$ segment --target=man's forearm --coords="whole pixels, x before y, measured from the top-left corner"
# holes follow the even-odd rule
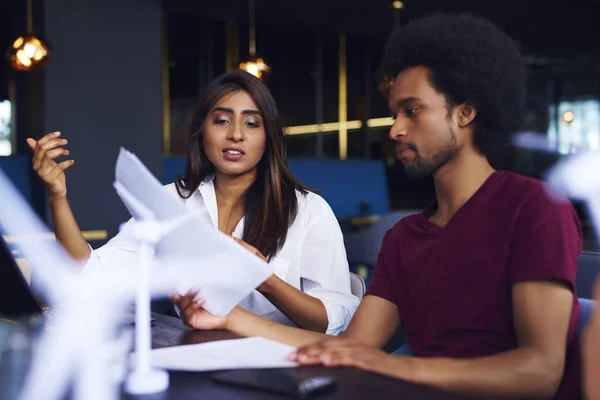
[[[327,334],[320,333],[283,325],[263,318],[238,306],[227,316],[225,327],[228,330],[245,337],[259,336],[298,347],[310,344],[326,338],[331,338]]]
[[[378,372],[416,383],[430,385],[455,392],[471,395],[498,398],[552,398],[562,380],[563,366],[550,364],[537,349],[531,348],[521,348],[492,356],[468,359],[392,357],[388,362],[382,364]]]

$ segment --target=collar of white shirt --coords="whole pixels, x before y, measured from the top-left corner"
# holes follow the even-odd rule
[[[217,204],[215,188],[214,183],[214,177],[211,177],[200,184],[199,188],[197,193],[202,197],[201,201],[206,209],[210,217],[211,222],[215,228],[218,228],[218,208]],[[233,236],[238,238],[242,238],[243,234],[244,226],[244,218],[243,216],[236,226],[233,232]]]

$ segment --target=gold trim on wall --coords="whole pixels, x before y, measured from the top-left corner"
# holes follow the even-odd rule
[[[89,241],[100,240],[105,240],[108,238],[108,234],[106,230],[91,230],[87,231],[83,231],[81,232],[84,239]],[[4,242],[8,244],[16,243],[20,241],[32,238],[31,235],[22,236],[24,235],[17,236],[3,235]],[[34,235],[33,238],[42,239],[55,239],[55,233],[45,233],[43,234]]]
[[[347,114],[347,77],[346,54],[346,34],[342,31],[339,35],[339,104],[338,108],[339,130],[339,158],[344,161],[347,157],[347,141],[348,137]]]
[[[382,118],[376,118],[370,119],[366,121],[367,126],[371,128],[376,127],[383,127],[392,126],[394,121],[391,117],[384,117]]]
[[[226,73],[234,72],[239,66],[239,56],[238,33],[238,22],[230,19],[227,19],[225,26],[225,41],[226,45],[225,64]]]
[[[294,135],[317,134],[319,131],[319,127],[321,132],[330,132],[339,131],[341,127],[341,122],[328,122],[330,123],[318,124],[313,124],[290,126],[284,128],[284,133],[287,135]],[[366,124],[369,128],[388,127],[393,125],[393,119],[390,117],[383,117],[381,118],[375,118],[367,120]],[[349,121],[345,123],[347,130],[353,130],[362,128],[363,124],[362,121],[357,120]]]
[[[163,141],[163,155],[169,156],[171,153],[171,143],[170,120],[170,85],[169,78],[170,74],[169,67],[168,44],[167,20],[164,10],[162,13],[162,97]]]
[[[284,128],[285,135],[292,135],[313,134],[319,132],[332,132],[339,131],[342,126],[340,122],[330,122],[332,123],[315,124],[295,126],[292,126]],[[356,120],[354,121],[347,121],[345,124],[347,130],[358,129],[362,128],[362,121]]]
[[[107,231],[105,230],[91,230],[89,231],[82,231],[82,233],[83,237],[87,240],[93,241],[94,240],[106,240],[108,236]]]

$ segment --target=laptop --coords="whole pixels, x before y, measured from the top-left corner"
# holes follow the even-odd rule
[[[42,308],[34,296],[13,255],[9,247],[2,236],[0,234],[0,317],[5,317],[11,319],[16,319],[34,314],[38,314],[42,313]]]
[[[43,307],[38,301],[31,290],[15,259],[16,250],[12,251],[5,241],[1,234],[0,237],[0,319],[4,319],[15,320],[24,317],[41,314],[47,317],[53,315],[53,310]],[[127,312],[122,321],[122,325],[131,325],[135,323],[135,312],[133,308]],[[150,321],[154,326],[156,318],[151,316]]]

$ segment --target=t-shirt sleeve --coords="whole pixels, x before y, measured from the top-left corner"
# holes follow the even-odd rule
[[[517,218],[510,257],[509,278],[511,284],[523,281],[544,280],[552,280],[565,282],[573,292],[574,291],[578,257],[582,249],[582,237],[581,228],[578,217],[571,203],[566,200],[557,200],[549,196],[543,189],[540,192],[528,199]]]
[[[365,294],[365,296],[370,295],[382,298],[396,304],[396,298],[388,269],[388,262],[393,250],[392,230],[389,230],[384,236],[381,248],[378,254],[375,267],[369,284]]]

